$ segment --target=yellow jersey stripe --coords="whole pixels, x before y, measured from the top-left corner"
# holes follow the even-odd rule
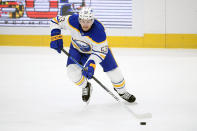
[[[101,54],[99,55],[104,59],[105,59],[105,55]]]
[[[53,22],[54,21],[58,24],[59,23],[56,18],[53,18]]]

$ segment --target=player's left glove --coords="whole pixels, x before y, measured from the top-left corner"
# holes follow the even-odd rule
[[[51,40],[50,47],[58,51],[58,53],[61,53],[61,49],[63,48],[63,42],[62,38],[61,31],[60,29],[53,29],[51,32]]]
[[[93,77],[96,65],[95,64],[94,60],[89,60],[86,64],[84,70],[82,70],[82,75],[89,79],[91,79]]]

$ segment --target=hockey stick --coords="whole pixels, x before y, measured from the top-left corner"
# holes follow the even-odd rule
[[[123,107],[128,111],[135,117],[139,119],[146,118],[151,118],[152,116],[152,114],[151,113],[137,114],[134,112],[127,106],[123,103],[122,103],[120,99],[115,95],[106,87],[95,77],[94,76],[92,77],[105,91],[109,92],[107,93],[110,94],[114,99],[115,97],[115,100],[119,102],[122,107]],[[62,50],[69,58],[73,60],[73,62],[74,62],[82,69],[84,69],[84,67],[70,55],[66,50],[62,49]]]
[[[118,97],[116,96],[108,89],[96,78],[93,76],[92,78],[103,88],[113,97],[118,101],[120,101]],[[66,50],[62,49],[63,52],[69,57],[82,69],[84,69],[84,67],[73,58]]]

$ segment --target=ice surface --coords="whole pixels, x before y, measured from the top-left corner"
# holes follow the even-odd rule
[[[193,131],[197,130],[197,70],[197,50],[181,49],[136,49],[114,48],[112,49],[117,62],[121,69],[126,81],[127,89],[137,97],[137,102],[133,104],[124,103],[133,111],[137,113],[143,113],[150,112],[154,116],[150,119],[137,119],[131,114],[120,106],[111,96],[96,83],[92,79],[91,81],[94,88],[91,100],[88,106],[83,103],[81,99],[81,89],[74,85],[68,78],[66,72],[66,64],[67,56],[64,54],[59,54],[47,47],[2,47],[0,49],[0,131],[121,131],[186,131]],[[114,93],[110,82],[106,75],[98,65],[95,76]],[[138,123],[141,121],[146,121],[147,125],[143,126]]]

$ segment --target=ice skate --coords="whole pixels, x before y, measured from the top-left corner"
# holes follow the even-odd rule
[[[91,83],[88,82],[86,86],[87,87],[82,88],[82,99],[84,102],[89,103],[90,97],[92,92],[92,88]]]
[[[120,97],[130,103],[136,102],[134,101],[136,100],[135,96],[126,91],[122,94],[118,93],[118,92],[114,87],[114,89],[120,96]]]

